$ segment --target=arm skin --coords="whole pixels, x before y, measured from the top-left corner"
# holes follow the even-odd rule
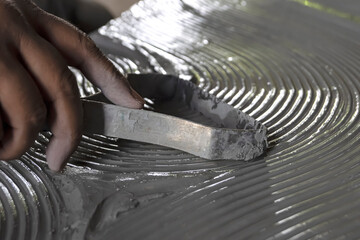
[[[9,160],[18,158],[33,144],[38,133],[46,122],[50,127],[53,135],[47,149],[47,160],[49,168],[55,171],[60,171],[76,148],[80,140],[82,131],[82,109],[75,78],[67,66],[73,66],[81,70],[90,81],[102,90],[109,100],[118,105],[131,108],[142,108],[144,103],[142,98],[131,88],[126,78],[114,67],[85,34],[67,22],[45,12],[28,0],[0,0],[0,160]]]

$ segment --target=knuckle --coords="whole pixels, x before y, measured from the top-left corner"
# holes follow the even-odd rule
[[[21,44],[24,34],[29,32],[29,23],[23,13],[13,1],[6,1],[6,3],[0,4],[0,15],[3,19],[7,19],[10,21],[0,21],[0,35],[2,39],[7,39],[13,44]]]

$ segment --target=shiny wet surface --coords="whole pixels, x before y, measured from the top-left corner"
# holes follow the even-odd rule
[[[122,71],[135,73],[156,72],[195,77],[199,86],[267,125],[270,147],[266,155],[250,162],[232,161],[207,161],[182,152],[152,145],[96,136],[85,136],[64,174],[54,174],[47,170],[43,153],[48,137],[44,135],[40,137],[35,147],[18,161],[0,163],[0,239],[51,239],[78,239],[85,235],[90,239],[108,239],[121,237],[131,239],[254,239],[277,238],[281,239],[330,238],[359,238],[360,172],[359,124],[360,34],[360,3],[352,0],[343,1],[343,6],[334,0],[300,1],[261,0],[241,1],[226,0],[216,1],[204,0],[162,1],[151,0],[142,2],[92,36]],[[81,94],[87,95],[95,90],[78,75]]]

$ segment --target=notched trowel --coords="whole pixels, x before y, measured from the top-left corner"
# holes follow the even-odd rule
[[[267,146],[266,127],[248,115],[223,102],[199,88],[190,81],[186,81],[174,76],[155,74],[129,74],[127,78],[135,90],[148,101],[147,109],[141,110],[128,109],[111,104],[100,94],[95,95],[82,99],[84,111],[84,133],[97,134],[159,145],[181,150],[203,158],[214,160],[220,159],[241,160],[248,161],[262,154]]]

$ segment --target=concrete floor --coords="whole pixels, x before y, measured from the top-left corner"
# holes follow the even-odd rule
[[[24,239],[31,240],[73,239],[108,240],[121,238],[157,240],[214,239],[360,239],[360,180],[360,50],[359,46],[360,0],[354,0],[250,0],[237,1],[231,0],[147,0],[138,9],[124,18],[112,21],[103,30],[92,35],[98,45],[123,72],[157,72],[175,75],[190,76],[206,91],[223,98],[228,102],[266,124],[270,147],[262,157],[248,162],[236,161],[210,161],[172,149],[96,135],[84,136],[80,145],[63,173],[59,174],[49,170],[44,157],[51,134],[42,133],[29,151],[18,160],[6,162],[0,161],[0,240]],[[128,1],[101,0],[117,15],[131,5]],[[168,111],[188,119],[198,119],[198,115],[184,108],[168,108]],[[95,90],[78,76],[80,90],[87,94]],[[95,19],[100,16],[92,13],[91,18]]]

